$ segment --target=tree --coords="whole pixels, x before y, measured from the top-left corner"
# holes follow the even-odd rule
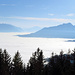
[[[73,71],[74,75],[75,75],[75,48],[73,51],[72,49],[73,52],[74,62],[73,66],[74,64],[73,68],[74,70]]]
[[[12,70],[13,73],[11,74],[16,75],[23,75],[23,63],[21,59],[20,52],[19,54],[18,50],[14,57],[12,61],[13,65],[13,72]]]
[[[10,75],[10,66],[11,58],[7,51],[5,50],[7,49],[4,49],[3,56],[3,67],[4,73],[3,71],[4,75]]]
[[[32,71],[31,70],[32,74],[33,75],[42,75],[43,71],[44,64],[43,61],[43,54],[42,49],[41,51],[38,47],[37,51],[32,54],[32,56],[29,61],[30,67],[30,68]]]
[[[3,71],[4,73],[3,68],[3,64],[4,66],[3,61],[3,56],[2,49],[0,49],[0,74],[3,75]]]

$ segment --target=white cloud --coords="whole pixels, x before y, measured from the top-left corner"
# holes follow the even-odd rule
[[[0,4],[0,6],[15,6],[15,4]]]
[[[67,14],[66,16],[75,16],[75,14],[73,13],[69,13],[71,14]]]
[[[60,22],[75,22],[75,19],[68,19],[56,18],[42,18],[30,17],[0,17],[0,18],[4,18],[17,19],[28,20],[32,20],[43,21],[47,21]]]
[[[66,19],[60,18],[62,19],[58,18],[44,18],[30,17],[17,17],[19,16],[15,17],[1,17],[0,15],[0,19],[4,18],[2,19],[5,19],[1,22],[0,23],[5,23],[15,25],[20,27],[24,26],[22,27],[29,27],[37,25],[37,26],[42,27],[46,27],[58,25],[64,23],[69,23],[69,22],[73,24],[74,26],[75,24],[75,19]],[[6,21],[6,19],[7,19],[7,20]],[[10,20],[10,21],[9,22],[9,20]],[[16,20],[17,20],[17,21],[16,22]],[[20,20],[21,20],[21,21],[20,22]],[[27,21],[27,22],[26,23],[26,21]],[[33,23],[33,21],[34,21],[34,22]]]
[[[8,4],[0,4],[0,5],[5,6]]]
[[[47,15],[54,16],[54,14],[53,14],[49,14]]]
[[[41,18],[29,17],[5,17],[7,18],[11,18],[18,19],[29,20],[33,20],[46,21],[56,21],[61,22],[71,20],[69,19],[64,19],[52,18]]]

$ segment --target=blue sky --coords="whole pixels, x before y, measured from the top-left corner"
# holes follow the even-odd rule
[[[75,25],[75,0],[0,0],[0,23],[5,23],[14,25],[20,27],[24,28],[24,27],[26,28],[36,26],[42,27],[46,27],[55,26],[63,23],[67,23],[70,22]]]

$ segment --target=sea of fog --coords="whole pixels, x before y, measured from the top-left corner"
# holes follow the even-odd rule
[[[6,49],[11,56],[12,58],[14,56],[17,51],[19,51],[21,55],[23,62],[27,63],[31,56],[32,56],[32,52],[33,53],[37,50],[38,46],[42,51],[43,49],[44,56],[45,58],[50,57],[52,52],[57,53],[55,54],[59,54],[60,51],[63,50],[65,54],[66,53],[68,52],[68,48],[69,49],[73,50],[75,47],[75,42],[73,41],[68,42],[68,40],[75,40],[75,39],[71,39],[57,38],[35,38],[31,37],[33,38],[29,37],[21,37],[15,36],[21,34],[21,35],[24,34],[29,34],[27,33],[0,33],[0,48],[2,48],[2,50]]]

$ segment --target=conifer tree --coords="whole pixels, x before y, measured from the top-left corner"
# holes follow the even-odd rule
[[[42,75],[43,71],[43,65],[44,67],[43,62],[43,53],[41,49],[40,51],[39,47],[35,53],[34,52],[31,58],[30,59],[29,64],[30,62],[30,67],[32,71],[32,75]]]
[[[18,50],[14,57],[12,61],[13,65],[13,72],[12,70],[13,74],[14,75],[22,75],[23,73],[23,63],[21,59],[20,52],[19,54]]]
[[[11,58],[7,51],[5,50],[7,49],[4,49],[3,56],[3,67],[4,73],[3,71],[4,75],[10,75],[10,66]]]
[[[74,60],[73,69],[73,74],[75,75],[75,47],[73,51],[72,49],[73,53]]]
[[[3,68],[4,64],[3,63],[3,56],[2,49],[0,49],[0,74],[3,75],[3,71],[4,73]]]

